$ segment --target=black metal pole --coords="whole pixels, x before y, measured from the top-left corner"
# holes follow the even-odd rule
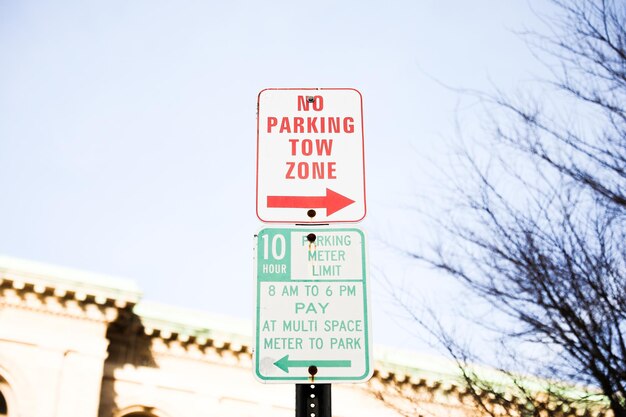
[[[296,384],[296,417],[332,417],[331,410],[331,384],[307,383],[309,384]]]

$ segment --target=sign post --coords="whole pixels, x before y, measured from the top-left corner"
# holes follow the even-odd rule
[[[301,89],[266,89],[259,92],[257,106],[256,212],[261,222],[290,224],[296,227],[264,228],[255,237],[255,279],[256,301],[254,363],[254,376],[263,383],[296,383],[296,417],[331,417],[331,382],[366,382],[373,374],[371,354],[372,347],[368,295],[369,291],[364,233],[356,228],[329,227],[328,224],[360,222],[366,215],[363,118],[361,93],[349,88],[305,88]]]
[[[315,417],[332,417],[331,408],[331,384],[319,384],[296,384],[296,410],[295,417],[311,417],[312,414]]]

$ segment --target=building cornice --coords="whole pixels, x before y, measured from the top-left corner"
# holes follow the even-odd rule
[[[116,277],[71,269],[0,255],[0,285],[4,288],[12,288],[17,291],[31,292],[43,296],[52,296],[65,300],[74,300],[80,303],[95,304],[101,306],[113,306],[117,308],[124,308],[136,304],[142,295],[134,282]]]

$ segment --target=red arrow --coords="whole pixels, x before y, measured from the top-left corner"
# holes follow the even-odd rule
[[[268,208],[305,208],[309,209],[314,208],[326,208],[326,215],[328,216],[355,202],[355,201],[348,198],[327,188],[326,189],[326,196],[267,196],[267,204]]]

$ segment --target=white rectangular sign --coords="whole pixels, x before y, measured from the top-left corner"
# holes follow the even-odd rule
[[[255,267],[256,283],[256,306],[254,364],[255,375],[261,382],[276,383],[291,383],[316,381],[335,382],[365,382],[371,377],[373,370],[371,362],[371,337],[368,302],[368,289],[365,254],[365,241],[363,232],[355,228],[265,228],[256,237]]]
[[[366,215],[365,188],[364,143],[361,94],[355,89],[329,89],[265,89],[259,93],[258,102],[257,136],[257,215],[263,222],[312,223],[359,222]]]

